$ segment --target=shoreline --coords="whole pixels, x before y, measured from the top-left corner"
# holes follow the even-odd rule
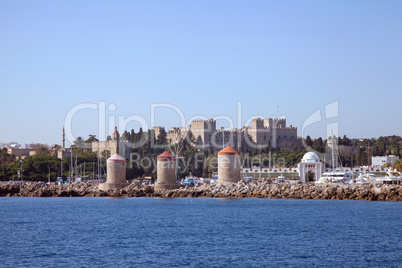
[[[0,184],[0,196],[3,197],[109,197],[159,197],[166,198],[182,197],[236,198],[256,198],[279,199],[312,199],[335,200],[356,200],[379,201],[402,201],[402,185],[382,185],[380,188],[370,184],[364,185],[296,185],[278,184],[266,182],[241,182],[229,185],[221,185],[183,186],[177,189],[171,190],[155,190],[153,185],[149,185],[145,186],[133,183],[120,190],[115,189],[104,191],[99,189],[99,184],[93,183],[76,183],[68,185],[48,185],[43,182],[13,182],[6,184]]]

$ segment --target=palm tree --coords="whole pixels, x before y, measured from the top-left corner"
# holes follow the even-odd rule
[[[84,142],[91,142],[98,141],[98,138],[97,140],[96,135],[91,135],[90,133],[89,138]]]

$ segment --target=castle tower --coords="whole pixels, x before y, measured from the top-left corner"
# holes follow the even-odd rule
[[[240,181],[241,163],[241,153],[236,150],[229,145],[222,150],[218,152],[218,183],[235,183]]]
[[[155,190],[161,190],[174,189],[179,187],[180,185],[176,183],[175,174],[176,157],[167,151],[164,152],[157,157],[157,181],[155,186]]]
[[[99,185],[99,189],[104,190],[115,189],[119,189],[123,188],[127,186],[126,179],[126,159],[122,157],[116,153],[107,160],[107,179],[106,183],[103,183]]]

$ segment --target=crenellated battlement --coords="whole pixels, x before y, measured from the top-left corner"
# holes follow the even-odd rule
[[[288,130],[297,130],[297,128],[295,127],[291,127],[293,126],[285,127],[280,126],[276,127],[273,127],[273,129]]]

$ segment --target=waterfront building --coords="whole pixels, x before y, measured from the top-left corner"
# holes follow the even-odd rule
[[[389,155],[387,156],[373,156],[372,159],[372,167],[381,167],[385,164],[388,163],[392,165],[398,160],[399,160],[399,156]]]
[[[315,182],[319,180],[321,176],[324,171],[324,163],[321,162],[317,154],[313,152],[308,152],[303,156],[302,161],[298,164],[298,168],[300,180],[302,183]]]
[[[35,154],[35,151],[31,149],[23,148],[18,148],[8,147],[7,150],[8,154],[13,155],[17,158],[19,157],[24,158],[31,155],[31,156]]]

